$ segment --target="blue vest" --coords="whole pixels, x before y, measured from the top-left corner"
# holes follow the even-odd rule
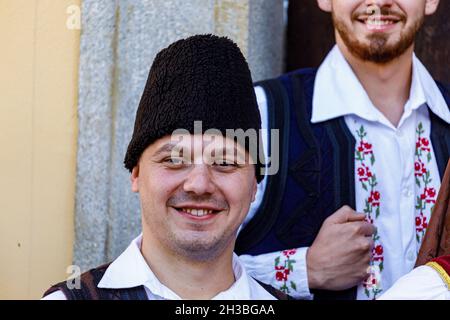
[[[235,249],[237,253],[255,255],[293,248],[311,246],[324,220],[345,204],[355,209],[355,184],[354,161],[355,139],[347,127],[343,117],[337,118],[314,124],[310,122],[316,69],[301,69],[274,79],[255,84],[263,87],[267,95],[269,124],[269,129],[280,129],[280,166],[277,174],[268,177],[266,190],[258,212],[239,234]],[[431,125],[431,138],[441,178],[442,179],[449,156],[450,148],[450,126],[430,111]],[[356,287],[342,292],[319,290],[313,291],[316,299],[356,299]],[[450,107],[450,90],[439,83],[438,85]]]

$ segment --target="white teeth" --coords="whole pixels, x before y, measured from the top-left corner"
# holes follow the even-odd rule
[[[194,216],[201,217],[206,215],[214,213],[213,212],[213,210],[203,209],[198,209],[184,208],[181,210],[189,214]]]
[[[376,18],[369,18],[368,20],[367,18],[366,24],[370,27],[379,27],[393,24],[394,22],[395,21],[387,20],[380,20]]]

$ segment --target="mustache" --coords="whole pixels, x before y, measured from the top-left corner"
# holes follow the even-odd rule
[[[167,202],[167,206],[176,207],[180,205],[185,203],[194,204],[209,205],[213,207],[220,208],[223,210],[225,210],[229,208],[228,202],[224,200],[211,195],[196,195],[184,192],[181,192],[169,198]]]
[[[355,19],[359,19],[362,17],[379,16],[383,17],[384,16],[388,16],[395,17],[401,20],[406,20],[406,16],[404,12],[392,8],[387,6],[380,7],[376,5],[371,5],[364,8],[361,8],[354,11],[352,15],[352,19],[357,20]]]

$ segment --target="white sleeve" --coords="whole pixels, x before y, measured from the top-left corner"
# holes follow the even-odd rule
[[[404,276],[394,283],[394,285],[383,294],[378,300],[450,300],[450,292],[445,283],[437,272],[432,268],[428,266],[420,266]]]
[[[43,300],[67,300],[67,299],[64,293],[60,290],[58,290],[40,299]]]
[[[294,254],[288,257],[282,252],[289,252],[290,250],[259,255],[257,256],[243,255],[239,257],[245,265],[245,267],[250,275],[262,282],[270,285],[287,293],[293,297],[299,299],[313,299],[309,290],[306,263],[306,254],[308,247],[296,249]],[[267,98],[263,88],[259,86],[254,88],[261,117],[261,121],[262,133],[267,133],[262,135],[263,144],[265,155],[265,163],[268,163],[269,158],[268,149],[268,143],[270,134],[269,127]],[[242,225],[240,230],[253,218],[259,207],[263,198],[267,182],[267,177],[266,176],[258,185],[255,200],[251,205],[249,212]],[[289,271],[284,271],[287,269],[281,269],[286,265],[290,265]],[[280,271],[276,269],[277,260]]]
[[[306,263],[306,253],[309,248],[305,247],[296,249],[270,253],[255,256],[247,255],[242,255],[238,258],[244,263],[247,273],[258,280],[284,292],[297,299],[312,299],[313,297],[309,290]]]
[[[266,95],[262,87],[258,86],[259,87],[255,87],[255,93],[261,117],[262,139],[263,146],[265,155],[265,163],[267,163],[269,158],[268,151],[268,137],[270,133],[267,129],[268,129],[268,119],[267,100]],[[240,228],[239,231],[253,218],[259,207],[262,201],[266,187],[267,181],[267,177],[263,177],[265,178],[258,184],[257,188],[257,192],[255,198],[250,207],[249,211]]]

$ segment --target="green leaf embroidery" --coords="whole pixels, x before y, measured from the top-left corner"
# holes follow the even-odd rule
[[[289,260],[288,263],[288,269],[292,272],[294,270],[293,265],[296,261],[297,260]]]
[[[420,135],[424,132],[422,122],[419,122],[418,127],[419,131],[419,135]]]
[[[295,283],[291,281],[290,284],[291,284],[291,288],[296,291],[297,291],[297,287]]]
[[[428,185],[431,181],[430,177],[430,173],[427,169],[427,172],[425,174],[425,183]]]
[[[428,152],[427,157],[428,164],[430,162],[432,157],[430,152],[429,154]]]

